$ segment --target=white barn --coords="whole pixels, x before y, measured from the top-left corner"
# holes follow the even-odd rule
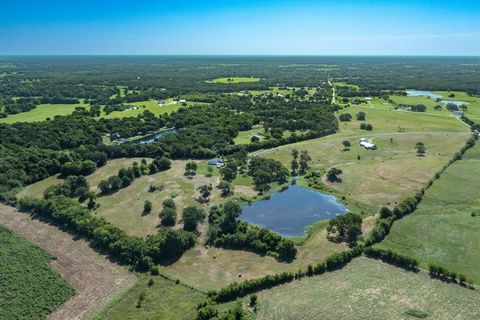
[[[369,150],[374,150],[378,147],[375,144],[365,138],[361,138],[360,141],[360,145],[366,149]]]

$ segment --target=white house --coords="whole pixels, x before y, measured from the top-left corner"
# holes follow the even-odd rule
[[[181,99],[180,98],[179,103],[185,103],[186,101],[187,100]]]

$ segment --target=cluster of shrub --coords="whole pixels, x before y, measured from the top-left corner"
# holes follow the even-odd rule
[[[347,122],[352,120],[352,115],[349,113],[344,113],[339,115],[339,120],[343,122]],[[366,115],[363,111],[359,111],[361,112],[356,113],[356,117],[357,121],[363,121],[366,119]]]
[[[297,251],[293,242],[269,230],[248,224],[238,219],[242,211],[240,206],[236,203],[228,202],[219,207],[217,206],[212,207],[208,218],[209,222],[209,228],[207,236],[207,242],[212,245],[221,247],[248,250],[263,255],[267,254],[275,257],[281,261],[290,261],[295,258]]]
[[[461,118],[461,120],[470,126],[472,131],[480,131],[480,123],[476,123],[464,115]]]
[[[329,182],[336,183],[336,182],[341,183],[343,179],[338,176],[344,172],[342,170],[338,168],[333,167],[327,172],[326,177]]]
[[[88,209],[83,207],[73,200],[62,196],[54,196],[47,199],[40,199],[24,198],[20,200],[19,205],[21,211],[46,218],[63,227],[67,227],[70,232],[84,237],[96,247],[104,250],[120,261],[129,265],[138,270],[149,270],[157,263],[179,256],[186,250],[194,246],[196,239],[193,233],[181,230],[165,229],[156,234],[145,239],[128,235],[126,232],[95,216]]]
[[[176,222],[177,215],[175,202],[171,199],[165,199],[162,204],[163,208],[159,215],[159,216],[161,220],[161,224],[164,226],[174,226]]]
[[[92,173],[97,169],[97,165],[94,161],[88,160],[82,160],[84,161],[78,160],[80,161],[70,161],[63,164],[60,169],[60,174],[65,177],[73,175],[76,176],[81,175],[86,176]]]
[[[135,179],[147,174],[153,174],[159,171],[164,171],[169,169],[171,165],[171,161],[168,159],[163,157],[158,159],[155,159],[148,165],[146,160],[143,158],[140,165],[135,161],[132,166],[126,169],[122,167],[119,171],[118,174],[114,176],[110,176],[108,179],[100,181],[98,187],[101,191],[102,194],[106,194],[115,192],[122,188],[128,187]]]
[[[423,193],[423,189],[422,192],[418,193],[414,196],[404,200],[393,209],[393,211],[386,207],[381,208],[380,213],[380,217],[377,221],[375,226],[370,236],[366,241],[365,245],[370,246],[383,240],[387,236],[394,221],[403,217],[404,216],[413,212],[422,199]]]
[[[228,307],[224,305],[220,306],[216,303],[210,300],[206,299],[206,300],[198,304],[196,310],[196,320],[251,320],[251,315],[245,311],[245,308],[242,302],[238,301],[234,304]],[[250,300],[249,306],[253,307],[253,311],[256,312],[256,303],[257,299],[256,295],[251,295]]]
[[[464,286],[468,286],[473,288],[473,285],[470,280],[467,279],[465,275],[453,272],[446,269],[440,266],[438,266],[434,264],[430,264],[429,267],[429,273],[432,278],[440,279],[440,280],[448,282],[458,283]]]
[[[413,112],[426,112],[426,106],[422,104],[411,105],[409,104],[398,104],[394,107],[397,109],[400,108],[404,109],[408,109]]]
[[[267,289],[308,276],[319,275],[328,272],[340,269],[348,263],[354,258],[360,256],[363,250],[363,246],[357,246],[353,248],[342,252],[335,253],[327,257],[324,261],[314,265],[310,265],[305,269],[300,269],[295,272],[284,272],[273,275],[268,275],[264,277],[255,279],[251,279],[238,283],[231,284],[217,291],[210,291],[208,294],[209,298],[214,301],[219,303],[224,302],[231,301],[236,299],[261,290]]]
[[[345,242],[352,246],[356,244],[358,236],[362,234],[362,219],[360,215],[351,212],[347,212],[346,214],[339,216],[329,220],[329,224],[327,228],[328,236],[330,237],[332,233],[335,234],[335,240],[341,242]]]
[[[87,198],[93,201],[95,198],[95,194],[89,191],[90,187],[88,182],[84,176],[68,176],[63,183],[50,186],[44,191],[43,195],[45,199],[47,199],[56,196],[63,196],[71,198],[75,198],[79,197],[80,202],[84,202]],[[90,206],[94,205],[94,203],[88,205]]]
[[[366,247],[363,252],[369,257],[377,259],[380,259],[385,262],[404,268],[408,270],[416,271],[419,263],[416,259],[390,250],[378,248],[370,247]]]
[[[366,123],[362,123],[360,124],[360,128],[361,130],[365,130],[369,131],[373,130],[373,126],[370,124]]]
[[[32,98],[21,98],[16,100],[12,99],[6,99],[0,105],[0,107],[3,106],[3,110],[0,114],[0,118],[5,118],[10,114],[17,114],[23,112],[27,112],[36,108],[39,103],[40,102],[36,99]]]
[[[114,111],[124,111],[127,107],[126,105],[120,104],[107,104],[109,105],[105,105],[104,110],[105,114],[107,115]]]
[[[276,160],[268,158],[257,157],[253,157],[250,162],[248,171],[248,175],[252,177],[254,181],[256,191],[262,192],[267,191],[270,183],[275,182],[281,184],[286,182],[289,175],[288,169],[283,166],[282,163]]]

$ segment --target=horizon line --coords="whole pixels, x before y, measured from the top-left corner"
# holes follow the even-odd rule
[[[156,56],[160,57],[191,56],[206,57],[210,56],[225,57],[231,56],[238,57],[245,56],[256,57],[254,56],[263,57],[467,57],[480,58],[480,52],[478,55],[464,54],[449,55],[447,54],[274,54],[270,53],[266,54],[248,53],[237,54],[227,53],[215,53],[211,54],[201,53],[182,53],[168,54],[146,53],[84,53],[44,54],[30,54],[26,53],[16,54],[0,54],[0,57],[43,57],[66,56],[86,57],[91,56]]]

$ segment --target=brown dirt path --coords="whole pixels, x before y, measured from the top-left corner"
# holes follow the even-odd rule
[[[105,256],[101,255],[92,249],[85,240],[80,240],[50,224],[32,218],[27,214],[19,212],[14,208],[0,204],[0,222],[17,234],[29,240],[48,251],[57,258],[51,262],[50,266],[72,285],[76,291],[75,295],[49,316],[48,320],[62,320],[66,319],[73,320],[87,319],[96,315],[105,307],[120,293],[125,291],[135,283],[137,277],[124,267],[112,262]]]

